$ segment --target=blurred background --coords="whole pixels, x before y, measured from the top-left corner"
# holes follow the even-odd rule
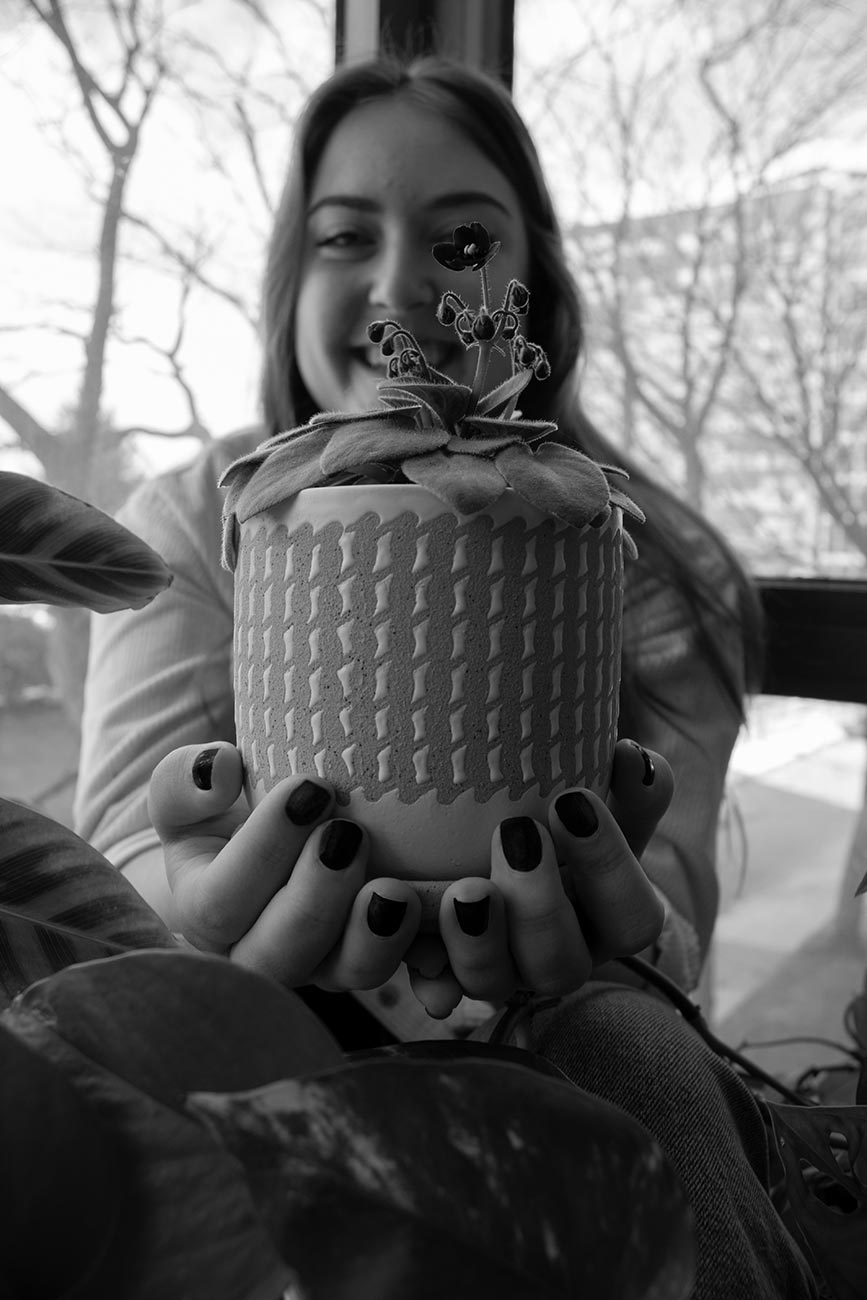
[[[385,29],[426,39],[432,14],[465,56],[505,76],[539,146],[590,318],[587,407],[606,432],[712,517],[757,576],[855,596],[846,618],[867,622],[867,481],[867,45],[862,0],[593,0],[431,0],[5,0],[0,11],[0,256],[0,467],[40,476],[111,512],[138,479],[190,459],[200,445],[257,419],[259,278],[267,233],[283,180],[295,114],[309,91],[343,58],[370,52]],[[857,684],[841,688],[829,663],[809,682],[755,698],[735,754],[720,839],[724,905],[704,1000],[718,1030],[788,1076],[845,1059],[844,1011],[865,977],[867,924],[853,891],[867,869],[865,726],[867,655],[851,666]],[[0,607],[0,790],[69,822],[88,622],[81,611]]]

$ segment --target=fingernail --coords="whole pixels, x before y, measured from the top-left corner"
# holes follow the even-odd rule
[[[370,930],[379,937],[391,937],[399,930],[405,916],[407,908],[407,900],[400,901],[383,897],[374,892],[371,896],[367,913],[367,923]]]
[[[650,755],[641,745],[634,741],[629,742],[640,754],[644,764],[644,772],[642,778],[642,785],[649,786],[654,783],[655,775],[655,767],[652,759]]]
[[[212,771],[216,755],[220,751],[216,746],[200,752],[194,761],[192,769],[192,779],[197,788],[206,791],[212,789]]]
[[[562,794],[556,798],[554,806],[558,817],[566,829],[574,836],[583,838],[590,837],[598,828],[598,816],[592,803],[582,791],[570,791]]]
[[[339,871],[349,866],[354,859],[361,842],[362,834],[361,827],[352,821],[336,818],[327,825],[322,837],[319,850],[319,858],[323,865],[331,870]]]
[[[515,870],[527,872],[538,866],[542,857],[542,843],[538,828],[530,817],[516,817],[504,820],[500,826],[500,839],[504,855],[510,867]]]
[[[289,821],[298,826],[306,826],[315,821],[330,803],[330,796],[327,790],[311,781],[305,780],[290,793],[285,805],[285,811]]]
[[[490,910],[490,894],[477,900],[470,901],[454,900],[454,907],[457,920],[462,931],[467,935],[477,937],[483,934],[488,927]]]

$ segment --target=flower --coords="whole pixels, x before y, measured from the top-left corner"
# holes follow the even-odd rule
[[[469,269],[479,270],[487,264],[499,250],[501,244],[497,241],[492,241],[486,228],[480,222],[472,222],[455,227],[452,240],[435,244],[431,253],[439,263],[448,269],[458,271]]]
[[[308,487],[366,482],[412,482],[429,490],[460,514],[472,514],[490,507],[510,488],[542,511],[574,527],[601,526],[617,506],[634,519],[643,520],[641,510],[610,479],[627,475],[615,467],[600,465],[574,448],[549,440],[557,424],[522,418],[517,409],[518,398],[532,378],[545,379],[551,374],[545,351],[519,333],[520,319],[527,314],[530,294],[518,280],[510,280],[500,307],[490,310],[486,265],[500,248],[479,222],[457,226],[452,242],[435,245],[433,255],[452,270],[478,269],[482,284],[482,304],[476,312],[451,290],[439,302],[437,316],[442,324],[452,325],[465,346],[479,349],[473,386],[458,383],[429,365],[415,337],[396,320],[374,320],[367,333],[388,360],[387,378],[378,384],[381,408],[355,414],[328,412],[314,416],[306,426],[277,435],[228,467],[219,483],[225,490],[223,564],[234,569],[237,524]],[[482,389],[492,349],[508,344],[512,375],[486,395]],[[632,539],[624,532],[625,547],[634,554]]]

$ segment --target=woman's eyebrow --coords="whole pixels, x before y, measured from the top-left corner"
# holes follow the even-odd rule
[[[430,210],[442,210],[465,205],[481,204],[497,208],[507,216],[511,215],[509,206],[486,191],[461,190],[446,192],[437,196],[426,205]]]
[[[480,204],[496,208],[508,216],[511,215],[509,207],[504,203],[486,191],[458,190],[438,194],[424,205],[429,211],[436,212],[462,206],[468,207]],[[377,212],[381,207],[379,200],[355,194],[335,194],[322,196],[308,207],[308,217],[313,215],[322,208],[328,206],[339,206],[365,212]]]
[[[355,195],[337,195],[327,195],[317,200],[309,206],[307,215],[310,216],[323,207],[330,205],[345,207],[363,211],[377,211],[380,205],[377,200]]]

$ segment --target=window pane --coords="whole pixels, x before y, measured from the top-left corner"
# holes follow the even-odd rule
[[[284,179],[293,123],[304,98],[333,67],[333,6],[329,0],[297,0],[261,6],[226,0],[204,6],[104,0],[64,6],[70,50],[47,21],[23,5],[0,22],[0,117],[16,129],[0,131],[0,169],[16,182],[3,188],[0,223],[6,253],[0,347],[0,469],[31,473],[112,512],[141,477],[190,459],[203,443],[255,422],[258,416],[260,278],[265,245]],[[0,789],[67,822],[75,774],[80,697],[87,647],[87,616],[81,611],[32,610],[0,611]],[[85,67],[95,86],[88,112],[72,63]]]
[[[673,5],[661,0],[517,0],[514,96],[539,146],[589,317],[589,360],[584,389],[587,410],[612,440],[675,486],[717,524],[757,575],[863,577],[867,556],[867,191],[863,149],[867,119],[867,34],[856,8],[797,0],[771,6],[713,6],[699,0]],[[735,750],[720,833],[721,914],[706,997],[719,1031],[728,1042],[813,1034],[843,1039],[843,1010],[863,981],[864,904],[852,896],[867,863],[862,708],[815,701],[759,698]],[[790,1075],[812,1063],[844,1060],[839,1052],[804,1044],[755,1051],[759,1063]]]
[[[585,389],[587,408],[610,437],[653,466],[720,525],[757,573],[861,575],[867,565],[867,179],[863,171],[867,39],[855,9],[794,0],[766,7],[767,17],[748,27],[738,8],[641,0],[583,5],[574,0],[517,0],[515,97],[540,147],[589,314],[590,360]]]

